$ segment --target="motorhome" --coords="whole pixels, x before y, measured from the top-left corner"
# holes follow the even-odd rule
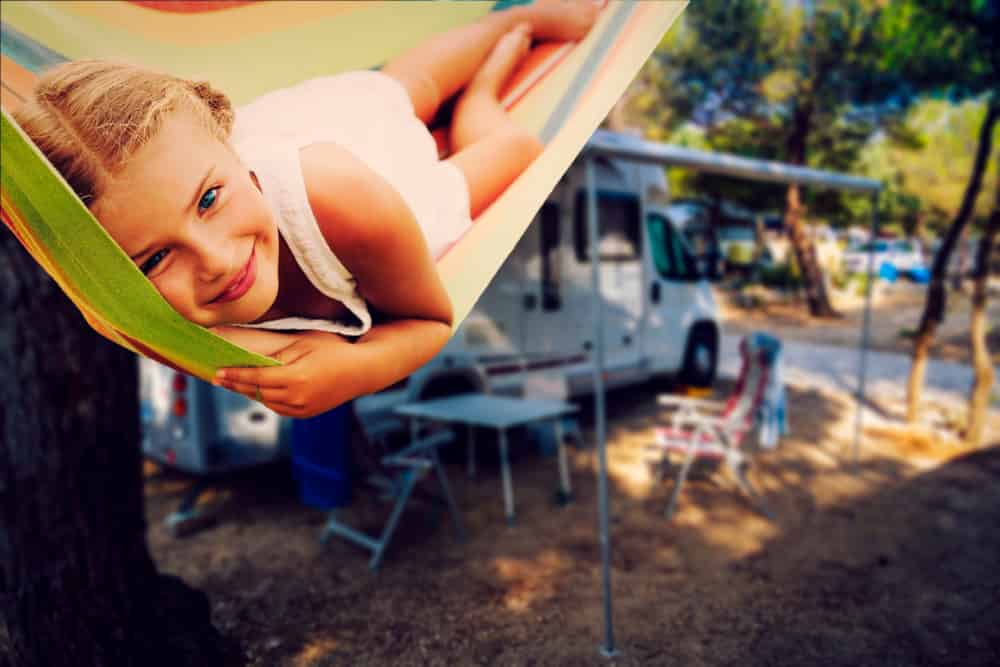
[[[700,272],[693,255],[668,215],[669,195],[663,167],[595,157],[595,180],[598,202],[600,295],[594,295],[586,218],[585,161],[577,160],[554,189],[521,239],[447,346],[431,361],[407,379],[379,393],[355,400],[355,410],[370,420],[401,402],[468,392],[518,394],[532,375],[558,376],[573,397],[592,391],[595,342],[593,334],[594,298],[602,299],[605,387],[612,388],[645,381],[656,376],[678,375],[686,385],[710,385],[715,376],[720,338],[717,309],[710,285]],[[144,358],[140,361],[145,454],[199,473],[260,459],[262,443],[282,440],[281,418],[257,403],[190,378],[186,379]],[[628,135],[597,131],[595,139],[626,144],[640,141]],[[244,439],[253,445],[253,457],[232,453]]]

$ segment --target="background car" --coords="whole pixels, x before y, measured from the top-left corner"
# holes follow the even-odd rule
[[[911,276],[926,273],[926,264],[921,245],[918,241],[908,239],[904,240],[881,239],[870,242],[862,243],[847,250],[843,256],[843,268],[848,274],[868,272],[869,252],[874,253],[873,272],[879,274],[883,272],[882,265],[887,265],[897,273]]]

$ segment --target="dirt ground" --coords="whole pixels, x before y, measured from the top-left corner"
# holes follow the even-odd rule
[[[745,333],[755,329],[766,329],[784,339],[851,347],[860,345],[864,311],[864,299],[842,293],[834,296],[834,304],[845,317],[838,319],[811,319],[804,304],[794,297],[782,298],[775,292],[759,294],[756,303],[741,305],[734,293],[716,289],[724,329],[730,333]],[[905,332],[915,332],[919,325],[925,299],[925,287],[904,281],[891,285],[877,284],[878,290],[874,297],[870,327],[871,349],[908,354],[912,346]],[[970,302],[966,294],[949,292],[947,313],[931,349],[931,357],[971,365],[971,350],[968,337]],[[1000,364],[1000,294],[995,288],[989,297],[987,322],[993,325],[988,335],[988,346],[993,351],[995,363]]]
[[[469,537],[459,543],[445,513],[428,503],[413,501],[380,572],[367,570],[368,553],[343,541],[317,542],[325,513],[299,505],[287,466],[272,466],[224,481],[208,505],[219,513],[219,524],[181,540],[168,536],[162,520],[177,504],[189,478],[160,470],[146,479],[150,547],[159,566],[209,594],[215,625],[241,643],[250,664],[291,666],[348,665],[818,665],[1000,665],[1000,437],[1000,415],[992,415],[992,446],[972,454],[918,433],[866,432],[857,466],[851,463],[850,437],[855,409],[846,398],[791,390],[791,432],[775,450],[758,453],[751,473],[776,517],[772,523],[753,511],[725,474],[704,470],[684,488],[677,516],[669,523],[661,516],[671,484],[652,482],[642,453],[659,421],[653,385],[612,392],[608,398],[615,644],[621,655],[609,661],[598,654],[603,639],[595,451],[570,448],[575,502],[563,508],[552,502],[557,482],[557,463],[522,442],[512,470],[519,518],[513,527],[504,522],[498,469],[487,462],[476,479],[469,479],[460,461],[447,466]],[[362,491],[341,517],[355,526],[375,530],[389,509],[371,493]],[[591,442],[590,404],[583,403],[584,441]]]

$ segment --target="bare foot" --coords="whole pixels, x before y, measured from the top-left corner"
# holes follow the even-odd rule
[[[532,25],[533,33],[536,38],[560,41],[578,41],[584,38],[598,18],[601,4],[591,0],[538,0],[525,8],[525,17]]]
[[[485,93],[496,99],[503,85],[528,52],[531,45],[531,26],[525,23],[519,25],[507,33],[499,40],[470,83],[469,90],[478,93]]]

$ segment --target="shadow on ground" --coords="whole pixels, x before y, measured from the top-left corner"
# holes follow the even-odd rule
[[[668,524],[662,517],[670,485],[651,483],[641,451],[660,422],[652,386],[609,393],[607,404],[613,539],[612,574],[618,665],[701,664],[995,664],[1000,643],[1000,532],[1000,446],[935,467],[919,467],[882,446],[867,449],[856,467],[845,465],[843,424],[854,416],[851,402],[813,392],[791,392],[791,435],[778,449],[760,453],[752,475],[778,519],[773,523],[756,514],[724,474],[703,474],[686,486],[676,518]],[[555,460],[523,447],[513,472],[519,522],[511,528],[504,523],[498,470],[487,462],[477,479],[468,479],[461,463],[448,466],[470,538],[459,544],[444,514],[416,502],[406,516],[381,572],[367,571],[367,553],[343,542],[317,543],[324,513],[299,506],[285,468],[273,467],[228,480],[221,486],[219,525],[182,540],[170,539],[160,522],[182,494],[184,480],[173,473],[154,477],[146,484],[151,549],[161,569],[178,574],[210,595],[216,626],[242,643],[251,665],[418,664],[601,665],[602,620],[594,452],[572,451],[575,503],[559,508],[551,501],[557,480]],[[345,517],[374,531],[389,510],[370,494],[360,494]],[[584,417],[584,437],[589,441],[592,425]]]

